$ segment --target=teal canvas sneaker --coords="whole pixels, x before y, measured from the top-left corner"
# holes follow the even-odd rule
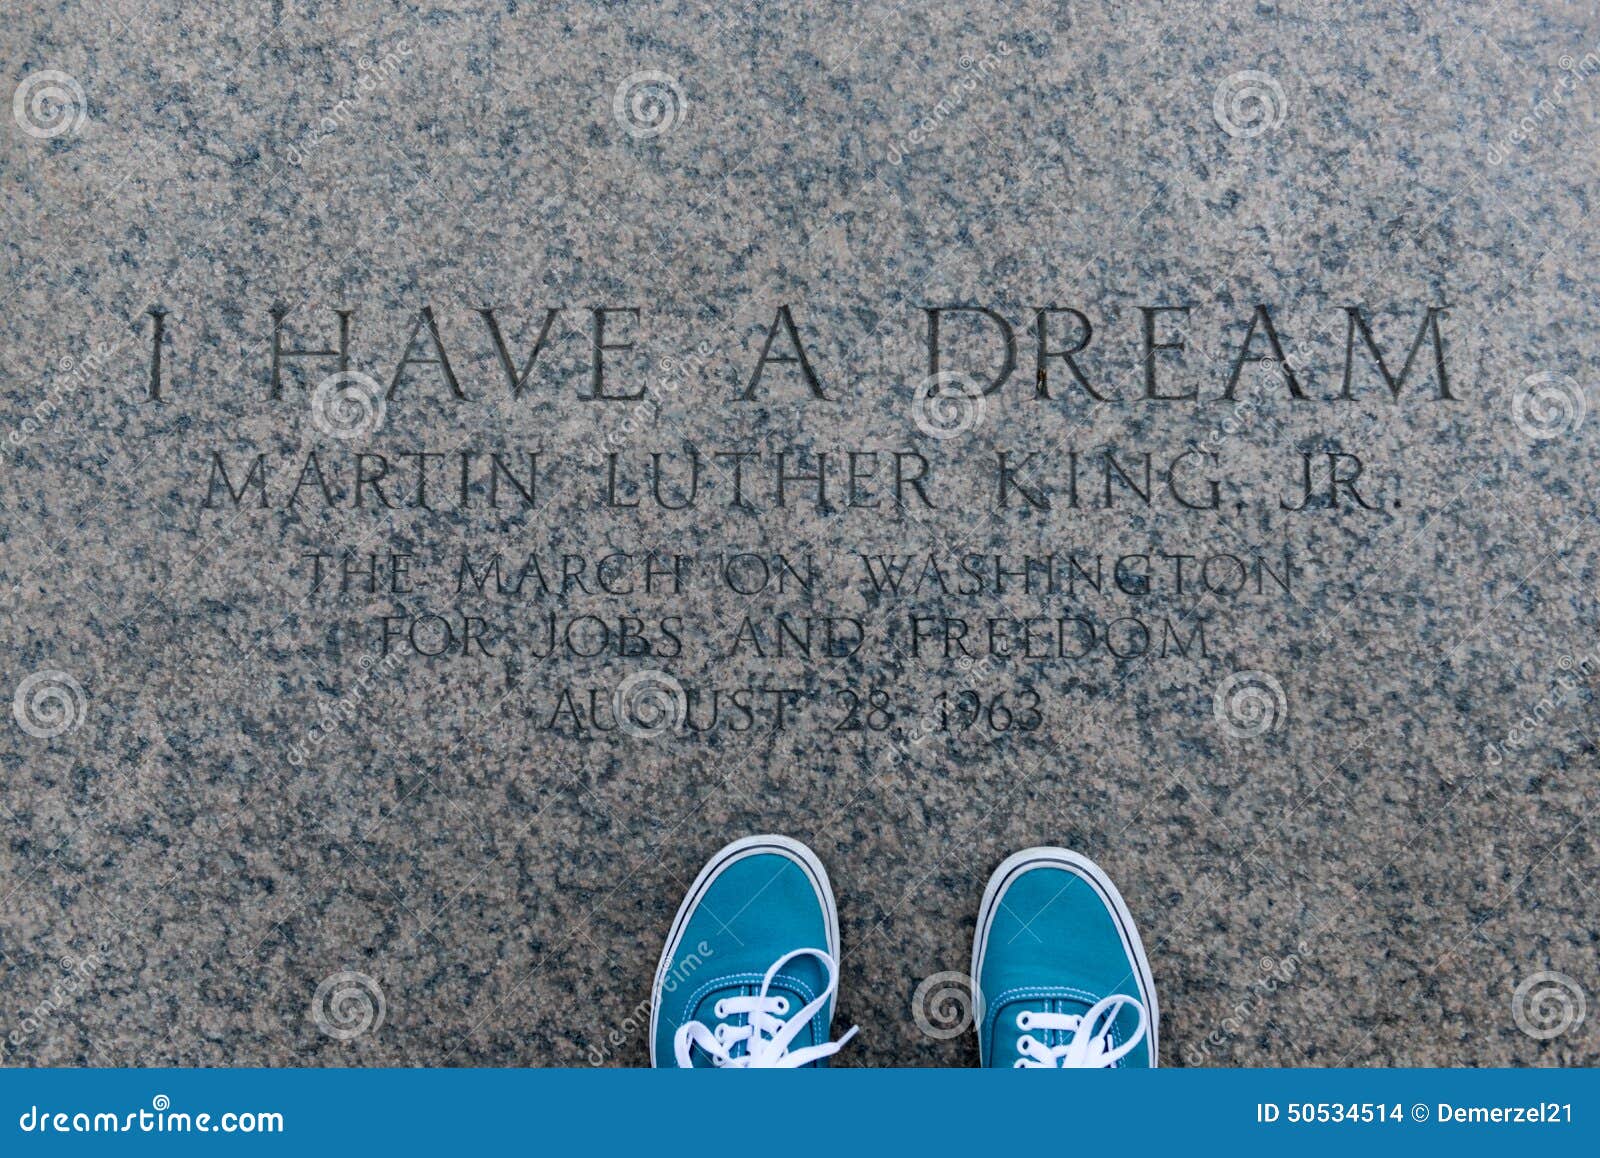
[[[1158,1064],[1158,1005],[1147,958],[1124,900],[1104,872],[1086,857],[1062,848],[1038,847],[1019,852],[1002,863],[990,879],[980,907],[971,972],[981,1061],[986,1067],[1055,1068],[1153,1067]]]
[[[813,852],[799,841],[766,834],[735,841],[713,856],[693,883],[673,923],[653,981],[651,1019],[651,1066],[693,1068],[792,1068],[821,1065],[857,1032],[854,1027],[835,1043],[829,1040],[839,956],[838,917],[827,874]]]

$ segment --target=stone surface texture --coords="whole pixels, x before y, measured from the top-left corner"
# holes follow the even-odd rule
[[[982,884],[1008,852],[1042,842],[1081,849],[1113,874],[1141,925],[1162,997],[1164,1061],[1174,1065],[1593,1064],[1600,1060],[1596,852],[1600,423],[1596,345],[1600,23],[1591,4],[942,3],[56,3],[20,0],[0,20],[5,90],[54,69],[80,86],[79,119],[60,134],[23,100],[0,127],[1,692],[44,672],[67,675],[60,735],[21,701],[0,730],[0,1028],[7,1065],[642,1065],[648,1056],[641,1002],[681,892],[716,847],[751,831],[806,840],[830,868],[842,913],[844,1065],[973,1065],[975,1038],[925,1032],[912,1006],[924,978],[965,968]],[[1296,569],[1291,591],[873,596],[857,554],[1284,556]],[[682,478],[689,450],[802,454],[918,450],[933,466],[935,508],[773,502],[769,459],[753,460],[751,506],[730,507],[726,459],[694,509],[607,509],[594,453],[618,451],[635,487],[654,451]],[[473,615],[525,637],[546,616],[682,616],[682,657],[375,657],[383,614]],[[692,691],[774,683],[806,692],[792,727],[642,737],[547,727],[562,688],[611,690],[639,668],[662,668]],[[1209,654],[998,660],[980,670],[913,647],[911,615],[1205,621]],[[353,309],[353,365],[387,384],[421,305],[432,307],[466,401],[451,398],[433,365],[412,366],[370,439],[327,438],[306,402],[329,361],[295,360],[280,400],[268,398],[273,303],[300,345],[330,340],[335,307]],[[913,415],[929,304],[986,304],[1016,326],[1019,368],[970,432],[930,439]],[[354,453],[540,451],[553,468],[535,506],[352,507]],[[455,595],[461,552],[507,559],[660,551],[690,555],[697,579],[683,594]],[[1453,403],[1436,400],[1426,342],[1398,403],[1365,366],[1353,402],[1338,402],[1348,303],[1365,306],[1396,369],[1427,305],[1442,305]],[[855,616],[870,642],[849,658],[727,656],[742,616]],[[982,697],[1035,688],[1044,726],[907,739],[903,723],[973,681]],[[1081,363],[1110,401],[1098,404],[1058,373],[1034,400],[1033,308],[1080,307],[1096,327]],[[651,407],[587,403],[592,305],[640,307],[616,382],[654,382]],[[1282,510],[1301,452],[1359,454],[1375,509]],[[1156,463],[1152,502],[1066,503],[1067,451],[1089,466],[1107,446]],[[307,552],[414,554],[418,591],[309,590]],[[1256,303],[1266,303],[1314,398],[1296,403],[1272,368],[1247,367],[1239,406],[1218,400]],[[1162,381],[1201,389],[1200,402],[1145,402],[1139,306],[1193,303],[1185,353],[1161,356]],[[825,582],[742,597],[713,582],[721,559],[738,552],[817,558]],[[793,365],[771,365],[755,402],[739,402],[779,304],[790,304],[827,398],[813,399]],[[477,309],[493,305],[520,359],[548,307],[564,307],[526,393],[512,400]],[[329,1031],[317,987],[342,971],[364,975],[383,1016],[351,1039]],[[214,453],[274,465],[272,505],[205,504]],[[1197,445],[1216,452],[1223,501],[1210,511],[1172,502],[1160,469]],[[1057,500],[1047,512],[996,501],[999,451],[1033,460]],[[1218,691],[1236,673],[1259,673],[1270,728],[1225,726]],[[840,731],[841,688],[892,694],[896,727]],[[340,505],[282,503],[309,450],[318,450]],[[152,305],[166,310],[162,400],[147,401]],[[990,365],[986,333],[950,322],[961,361]],[[634,109],[618,88],[645,71],[665,75]],[[1576,991],[1590,1012],[1546,1035]]]

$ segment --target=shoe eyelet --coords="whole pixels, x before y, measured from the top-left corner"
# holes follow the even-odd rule
[[[1036,1048],[1037,1044],[1033,1038],[1029,1035],[1025,1035],[1017,1040],[1017,1047],[1019,1051],[1026,1052]]]
[[[782,1014],[788,1012],[789,1004],[786,998],[780,996],[776,998],[775,1005],[776,1012]]]
[[[720,1020],[726,1016],[724,1001],[718,999],[713,1008],[714,1016]]]
[[[1032,1024],[1031,1014],[1027,1011],[1022,1011],[1017,1015],[1016,1024],[1019,1029],[1026,1030],[1030,1029]]]

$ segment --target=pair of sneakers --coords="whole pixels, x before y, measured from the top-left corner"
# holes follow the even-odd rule
[[[652,997],[651,1060],[656,1067],[791,1068],[821,1066],[857,1033],[855,1028],[830,1041],[840,955],[838,916],[827,873],[814,853],[799,841],[766,834],[738,840],[719,851],[698,874],[673,923],[655,975]],[[970,973],[981,1062],[986,1067],[1049,1068],[1154,1067],[1158,1056],[1158,1007],[1148,961],[1126,904],[1105,873],[1086,857],[1063,848],[1036,847],[1004,860],[990,879],[980,906]]]

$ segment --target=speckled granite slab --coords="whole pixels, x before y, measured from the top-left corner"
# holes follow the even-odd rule
[[[1168,1064],[1595,1064],[1597,1037],[1597,547],[1596,245],[1600,24],[1591,5],[1128,4],[21,3],[0,24],[4,85],[0,270],[0,687],[13,707],[0,743],[0,1045],[6,1065],[644,1065],[650,973],[683,888],[718,845],[766,829],[807,840],[831,869],[842,912],[844,1064],[972,1064],[961,975],[984,879],[1015,848],[1057,842],[1090,854],[1119,881],[1151,950]]]

